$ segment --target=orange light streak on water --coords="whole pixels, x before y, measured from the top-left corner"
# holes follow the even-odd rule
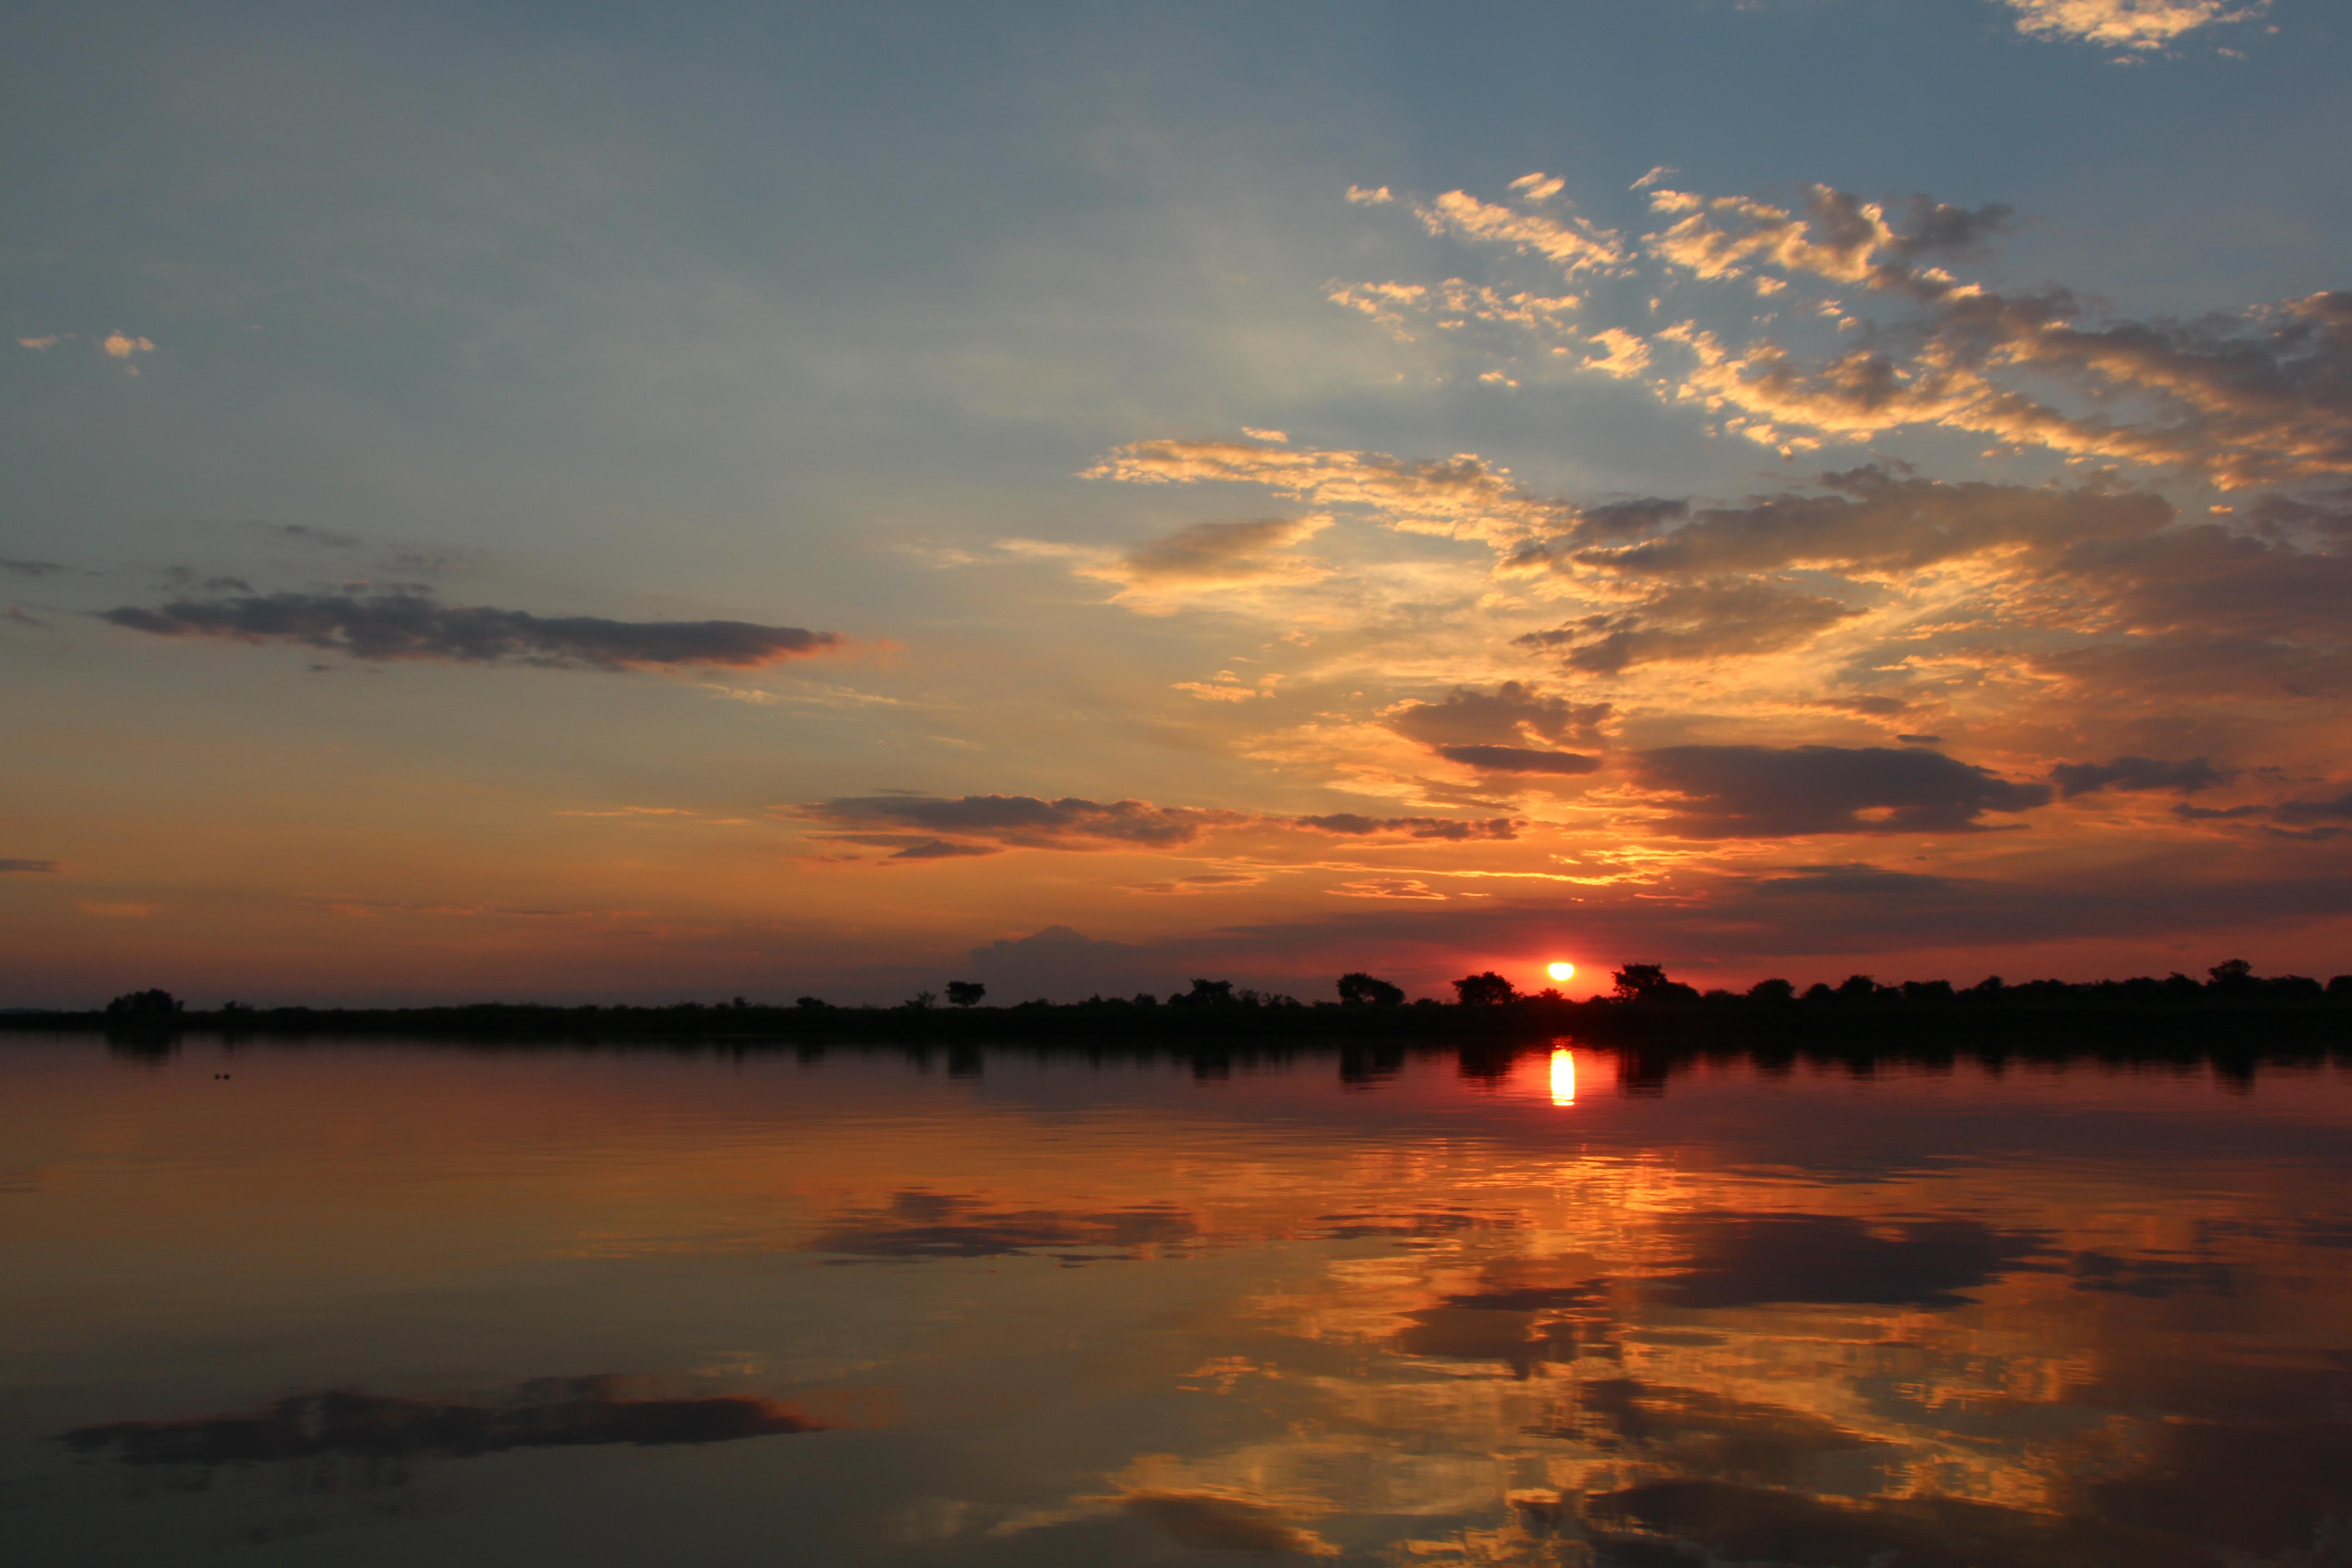
[[[1549,1077],[1552,1103],[1556,1106],[1574,1106],[1576,1099],[1576,1067],[1572,1050],[1560,1047],[1551,1053]]]

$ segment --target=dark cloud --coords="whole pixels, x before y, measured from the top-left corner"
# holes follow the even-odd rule
[[[954,842],[911,833],[860,833],[844,832],[821,835],[827,841],[892,849],[889,860],[920,861],[991,856],[1004,852],[1000,845]]]
[[[1608,1560],[1663,1563],[1731,1562],[1764,1564],[1901,1563],[1904,1568],[1977,1568],[1992,1563],[2049,1568],[2070,1564],[2133,1564],[2135,1568],[2222,1568],[2220,1556],[2129,1524],[1938,1496],[1850,1500],[1712,1479],[1668,1479],[1588,1497],[1582,1512]]]
[[[1637,754],[1634,774],[1644,786],[1680,799],[1664,830],[1683,837],[1791,837],[1830,833],[1960,832],[1981,830],[1984,812],[2020,812],[2048,803],[2052,791],[2044,784],[2015,783],[1936,752],[1916,750],[1812,746],[1786,749],[1737,745],[1691,745],[1659,749]]]
[[[1822,1456],[1867,1449],[1876,1442],[1815,1413],[1789,1406],[1738,1400],[1708,1390],[1656,1384],[1633,1378],[1577,1380],[1577,1420],[1548,1430],[1550,1435],[1589,1441],[1606,1451],[1633,1451],[1644,1458],[1722,1477],[1768,1480],[1797,1480]]]
[[[806,812],[817,820],[844,825],[884,825],[929,835],[951,834],[1005,847],[1055,849],[1170,848],[1191,844],[1213,828],[1243,825],[1255,820],[1247,814],[1223,810],[1164,807],[1132,799],[1104,803],[1072,796],[1051,800],[1023,795],[944,797],[894,795],[835,799],[810,805]],[[842,835],[851,841],[877,842],[871,836]],[[920,858],[934,858],[950,850],[926,850]]]
[[[1137,1255],[1136,1247],[1187,1242],[1198,1235],[1197,1224],[1185,1212],[1162,1204],[1090,1213],[1047,1210],[998,1210],[973,1197],[910,1191],[896,1194],[883,1205],[845,1209],[806,1243],[803,1250],[874,1259],[987,1258],[1050,1252],[1068,1261]]]
[[[1940,744],[1944,739],[1941,735],[1931,734],[1897,734],[1895,738],[1899,742],[1906,744],[1924,745]]]
[[[26,858],[0,858],[0,874],[35,874],[43,875],[60,874],[63,869],[63,863],[55,860]]]
[[[2275,814],[2281,821],[2298,824],[2312,823],[2352,822],[2352,790],[2330,799],[2287,801],[2277,805]]]
[[[2037,1232],[2000,1231],[1967,1218],[1909,1220],[1876,1227],[1848,1215],[1726,1213],[1677,1215],[1665,1229],[1683,1253],[1668,1277],[1653,1284],[1659,1300],[1685,1308],[1720,1309],[1788,1302],[1948,1308],[1967,1303],[1960,1291],[1980,1287],[2047,1251],[2048,1237]]]
[[[63,1439],[78,1451],[107,1454],[132,1465],[196,1465],[295,1461],[338,1455],[366,1458],[471,1458],[516,1449],[614,1444],[646,1446],[707,1443],[822,1430],[822,1426],[789,1406],[755,1397],[624,1398],[617,1378],[592,1377],[528,1382],[495,1403],[433,1403],[339,1391],[293,1396],[254,1412],[184,1420],[124,1422],[68,1431]]]
[[[1864,612],[1833,598],[1789,591],[1764,581],[1725,578],[1665,587],[1630,609],[1587,616],[1551,630],[1515,637],[1515,645],[1559,653],[1566,668],[1592,674],[1616,674],[1635,664],[1702,659],[1774,651],[1800,646],[1827,628]]]
[[[1487,1213],[1460,1208],[1438,1208],[1420,1210],[1379,1208],[1328,1214],[1317,1216],[1312,1229],[1306,1233],[1316,1239],[1343,1241],[1380,1237],[1409,1242],[1428,1240],[1472,1230],[1494,1228],[1516,1223]]]
[[[287,524],[255,521],[251,527],[291,542],[322,548],[339,550],[355,549],[362,542],[354,536],[302,523]]]
[[[1337,1556],[1339,1550],[1312,1531],[1294,1522],[1286,1510],[1256,1498],[1215,1491],[1138,1489],[1122,1493],[1118,1505],[1124,1512],[1160,1531],[1181,1545],[1202,1550],[1269,1554]]]
[[[2250,522],[2274,534],[2292,528],[2307,528],[2332,541],[2352,537],[2352,487],[2342,487],[2322,493],[2321,499],[2315,500],[2273,493],[2258,498],[2246,509]]]
[[[2067,1267],[2076,1289],[2150,1299],[2163,1299],[2188,1293],[2224,1296],[2235,1294],[2238,1284],[2231,1266],[2212,1260],[2146,1255],[2120,1256],[2094,1249],[2073,1254]]]
[[[2352,556],[2305,552],[2285,542],[2259,539],[2213,523],[2199,523],[2138,537],[2078,541],[2065,551],[2055,567],[2090,600],[2108,602],[2126,628],[2136,634],[2195,633],[2213,637],[2327,645],[2338,656],[2352,638]]]
[[[427,593],[398,591],[362,595],[285,594],[176,600],[155,608],[127,606],[106,612],[101,618],[126,628],[163,637],[215,637],[251,642],[283,642],[327,649],[366,660],[436,660],[615,669],[690,666],[755,667],[827,651],[841,645],[835,634],[732,621],[625,622],[588,616],[543,617],[517,610],[444,605]]]
[[[2244,805],[2225,808],[2208,808],[2183,803],[2172,806],[2172,815],[2186,820],[2239,820],[2268,815],[2270,808],[2253,805]]]
[[[2015,210],[2008,205],[1995,203],[1970,209],[1913,194],[1900,203],[1893,237],[1880,247],[1897,258],[1906,260],[1933,256],[1957,257],[1982,250],[1991,237],[2015,228]]]
[[[1290,818],[1298,826],[1342,837],[1360,837],[1400,834],[1412,838],[1454,842],[1516,839],[1520,824],[1507,817],[1476,821],[1426,817],[1374,818],[1356,814],[1343,813]]]
[[[253,591],[250,584],[243,577],[223,574],[204,574],[185,566],[173,566],[163,571],[162,580],[168,586],[180,590],[195,589],[216,595],[250,595]]]
[[[1552,744],[1592,742],[1613,710],[1609,702],[1577,704],[1516,681],[1505,681],[1492,693],[1458,686],[1439,702],[1411,701],[1383,715],[1395,732],[1434,749],[1467,745],[1519,746],[1531,738]]]
[[[1538,1260],[1506,1260],[1483,1269],[1475,1289],[1450,1294],[1410,1314],[1395,1342],[1400,1353],[1433,1359],[1501,1364],[1523,1381],[1542,1365],[1596,1356],[1613,1360],[1619,1352],[1610,1283],[1594,1259],[1571,1256]]]
[[[2176,515],[2170,504],[2154,494],[2095,488],[2042,489],[1983,482],[1945,482],[1901,476],[1874,466],[1823,475],[1821,494],[1787,493],[1761,498],[1742,506],[1699,510],[1683,527],[1632,545],[1580,552],[1575,563],[1630,576],[1686,578],[1809,567],[1878,572],[1917,571],[1939,563],[2021,545],[2048,553],[2083,539],[2136,539],[2167,526]]]
[[[1589,754],[1547,751],[1515,745],[1442,745],[1434,749],[1437,754],[1449,761],[1491,772],[1530,774],[1580,775],[1598,772],[1601,759]]]
[[[27,560],[0,559],[0,572],[32,578],[38,578],[66,570],[61,564],[48,562]]]
[[[937,839],[924,839],[909,843],[895,840],[889,841],[898,846],[890,859],[926,860],[967,858],[990,855],[998,852],[990,847],[954,843]]]
[[[2201,756],[2182,761],[2161,761],[2137,756],[2120,756],[2108,763],[2060,763],[2052,770],[2051,781],[2064,799],[2111,789],[2126,792],[2176,791],[2187,795],[2219,785],[2232,776],[2214,767],[2209,759]]]
[[[1547,568],[1562,569],[1578,550],[1650,537],[1687,518],[1690,502],[1678,499],[1643,498],[1576,510],[1566,531],[1550,537],[1529,540],[1517,546],[1506,561],[1509,569],[1520,571]]]
[[[2239,636],[2212,636],[2191,630],[2174,630],[2051,652],[2023,647],[2017,651],[2019,663],[2069,682],[2084,700],[2131,702],[2203,700],[2227,704],[2269,700],[2339,697],[2352,692],[2352,663],[2342,647],[2313,647],[2308,637],[2275,641]]]
[[[840,841],[899,847],[898,858],[929,858],[973,851],[968,840],[992,847],[1079,851],[1178,848],[1196,842],[1214,829],[1299,829],[1344,837],[1399,836],[1417,839],[1457,842],[1515,838],[1518,824],[1511,819],[1467,820],[1419,816],[1383,818],[1344,813],[1284,818],[1222,809],[1166,807],[1131,799],[1104,803],[1072,796],[1052,800],[1023,795],[944,797],[897,795],[834,799],[802,808],[807,816],[847,830],[824,836]]]
[[[1906,896],[1949,890],[1956,885],[1951,879],[1927,874],[1895,871],[1863,862],[1790,868],[1789,873],[1756,882],[1754,891],[1764,897],[1817,896],[1860,897]]]
[[[2341,1375],[2298,1368],[2293,1374],[2309,1389],[2326,1389],[2339,1403],[2320,1419],[2281,1419],[2281,1411],[2311,1396],[2265,1402],[2259,1419],[2234,1423],[2173,1419],[2151,1424],[2124,1465],[2079,1472],[2063,1500],[2097,1516],[2227,1550],[2232,1562],[2289,1562],[2315,1559],[2313,1542],[2340,1539],[2341,1521],[2352,1515],[2352,1422],[2343,1418]],[[2263,1369],[2239,1361],[2211,1370],[2259,1388]],[[2112,1561],[2150,1562],[2155,1559],[2134,1556]]]

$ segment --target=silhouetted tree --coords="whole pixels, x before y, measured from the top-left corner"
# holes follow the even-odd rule
[[[1631,1002],[1655,1002],[1696,998],[1698,994],[1694,987],[1670,980],[1661,965],[1651,963],[1628,963],[1612,973],[1614,994],[1618,1000]]]
[[[2327,996],[2339,999],[2352,998],[2352,974],[2340,974],[2330,978],[2326,989]]]
[[[795,1000],[795,1007],[803,1010],[822,1010],[826,1008],[828,1005],[819,998],[812,995],[802,995]]]
[[[986,992],[985,984],[967,981],[951,981],[947,984],[946,995],[950,1004],[960,1008],[968,1008],[976,1005],[984,998]]]
[[[1195,978],[1191,982],[1191,992],[1172,994],[1168,1000],[1171,1006],[1230,1006],[1237,1005],[1233,982]]]
[[[909,1010],[921,1011],[929,1010],[935,1006],[939,999],[937,994],[927,991],[923,991],[909,998],[900,1005]]]
[[[185,1005],[165,990],[156,988],[121,994],[107,1004],[104,1011],[109,1015],[145,1017],[166,1016],[181,1013]]]
[[[2241,994],[2251,991],[2255,987],[2251,963],[2242,959],[2231,959],[2209,969],[2210,989],[2227,994]]]
[[[1361,972],[1352,972],[1341,976],[1336,984],[1341,1004],[1388,1006],[1401,1005],[1406,999],[1402,988]]]
[[[1837,993],[1841,999],[1851,1001],[1871,1000],[1877,994],[1879,988],[1874,978],[1864,974],[1853,974],[1837,987]]]
[[[1460,1005],[1465,1006],[1496,1005],[1517,1000],[1517,993],[1509,981],[1496,973],[1489,971],[1458,979],[1453,983]]]
[[[1951,1002],[1954,996],[1953,987],[1948,981],[1939,979],[1927,982],[1906,981],[1902,984],[1902,993],[1906,1002],[1920,1004],[1940,1004]]]
[[[1793,999],[1795,989],[1792,983],[1783,978],[1769,978],[1759,982],[1750,987],[1747,994],[1749,999],[1757,1002],[1776,1004],[1786,1003]]]

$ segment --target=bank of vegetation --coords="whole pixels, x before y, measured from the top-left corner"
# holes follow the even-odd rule
[[[1454,1000],[1407,999],[1402,988],[1362,972],[1339,977],[1332,999],[1308,1003],[1203,978],[1174,994],[992,1005],[981,983],[951,982],[945,1005],[928,992],[895,1006],[836,1006],[806,995],[789,1005],[685,1002],[655,1006],[500,1004],[366,1009],[257,1006],[236,1002],[199,1010],[159,989],[128,993],[99,1010],[0,1014],[0,1028],[98,1031],[134,1047],[196,1031],[233,1037],[391,1037],[515,1043],[684,1040],[800,1046],[880,1044],[955,1048],[1005,1045],[1213,1053],[1244,1047],[1362,1050],[1417,1047],[1507,1052],[1565,1038],[1601,1046],[1682,1052],[1717,1047],[1887,1055],[2012,1049],[2179,1052],[2342,1049],[2352,1044],[2352,977],[2258,976],[2243,960],[2216,964],[2201,981],[2179,974],[2091,983],[1984,981],[1960,988],[1943,981],[1884,984],[1864,974],[1800,991],[1786,980],[1765,980],[1743,992],[1695,990],[1652,963],[1630,963],[1614,972],[1611,993],[1577,1001],[1550,990],[1527,995],[1493,972],[1455,980]]]

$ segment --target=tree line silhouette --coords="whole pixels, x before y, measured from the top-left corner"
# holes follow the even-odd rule
[[[947,981],[945,1009],[928,990],[895,1005],[837,1006],[808,994],[783,1007],[735,998],[721,1004],[566,1006],[501,1004],[378,1009],[259,1007],[234,1000],[204,1011],[157,987],[123,994],[100,1010],[0,1013],[0,1028],[99,1027],[120,1035],[197,1028],[233,1034],[399,1033],[492,1037],[684,1033],[796,1037],[1014,1038],[1092,1027],[1114,1014],[1161,1035],[1198,1031],[1402,1037],[1574,1031],[1600,1037],[1662,1037],[1831,1027],[1843,1022],[1893,1016],[1962,1028],[2043,1016],[2148,1020],[2252,1013],[2310,1016],[2337,1029],[2352,1022],[2352,977],[2259,976],[2245,959],[2214,964],[2201,982],[2181,973],[2082,983],[2039,980],[2012,984],[1995,975],[1961,988],[1943,980],[1883,983],[1865,973],[1800,990],[1787,978],[1765,978],[1742,992],[1698,988],[1673,979],[1659,963],[1631,961],[1612,972],[1611,991],[1579,1002],[1550,987],[1528,994],[1491,969],[1454,980],[1452,1001],[1408,996],[1403,986],[1360,970],[1338,977],[1334,999],[1311,1003],[1204,976],[1164,998],[1150,993],[1057,1004],[1040,998],[991,1007],[983,982]]]

